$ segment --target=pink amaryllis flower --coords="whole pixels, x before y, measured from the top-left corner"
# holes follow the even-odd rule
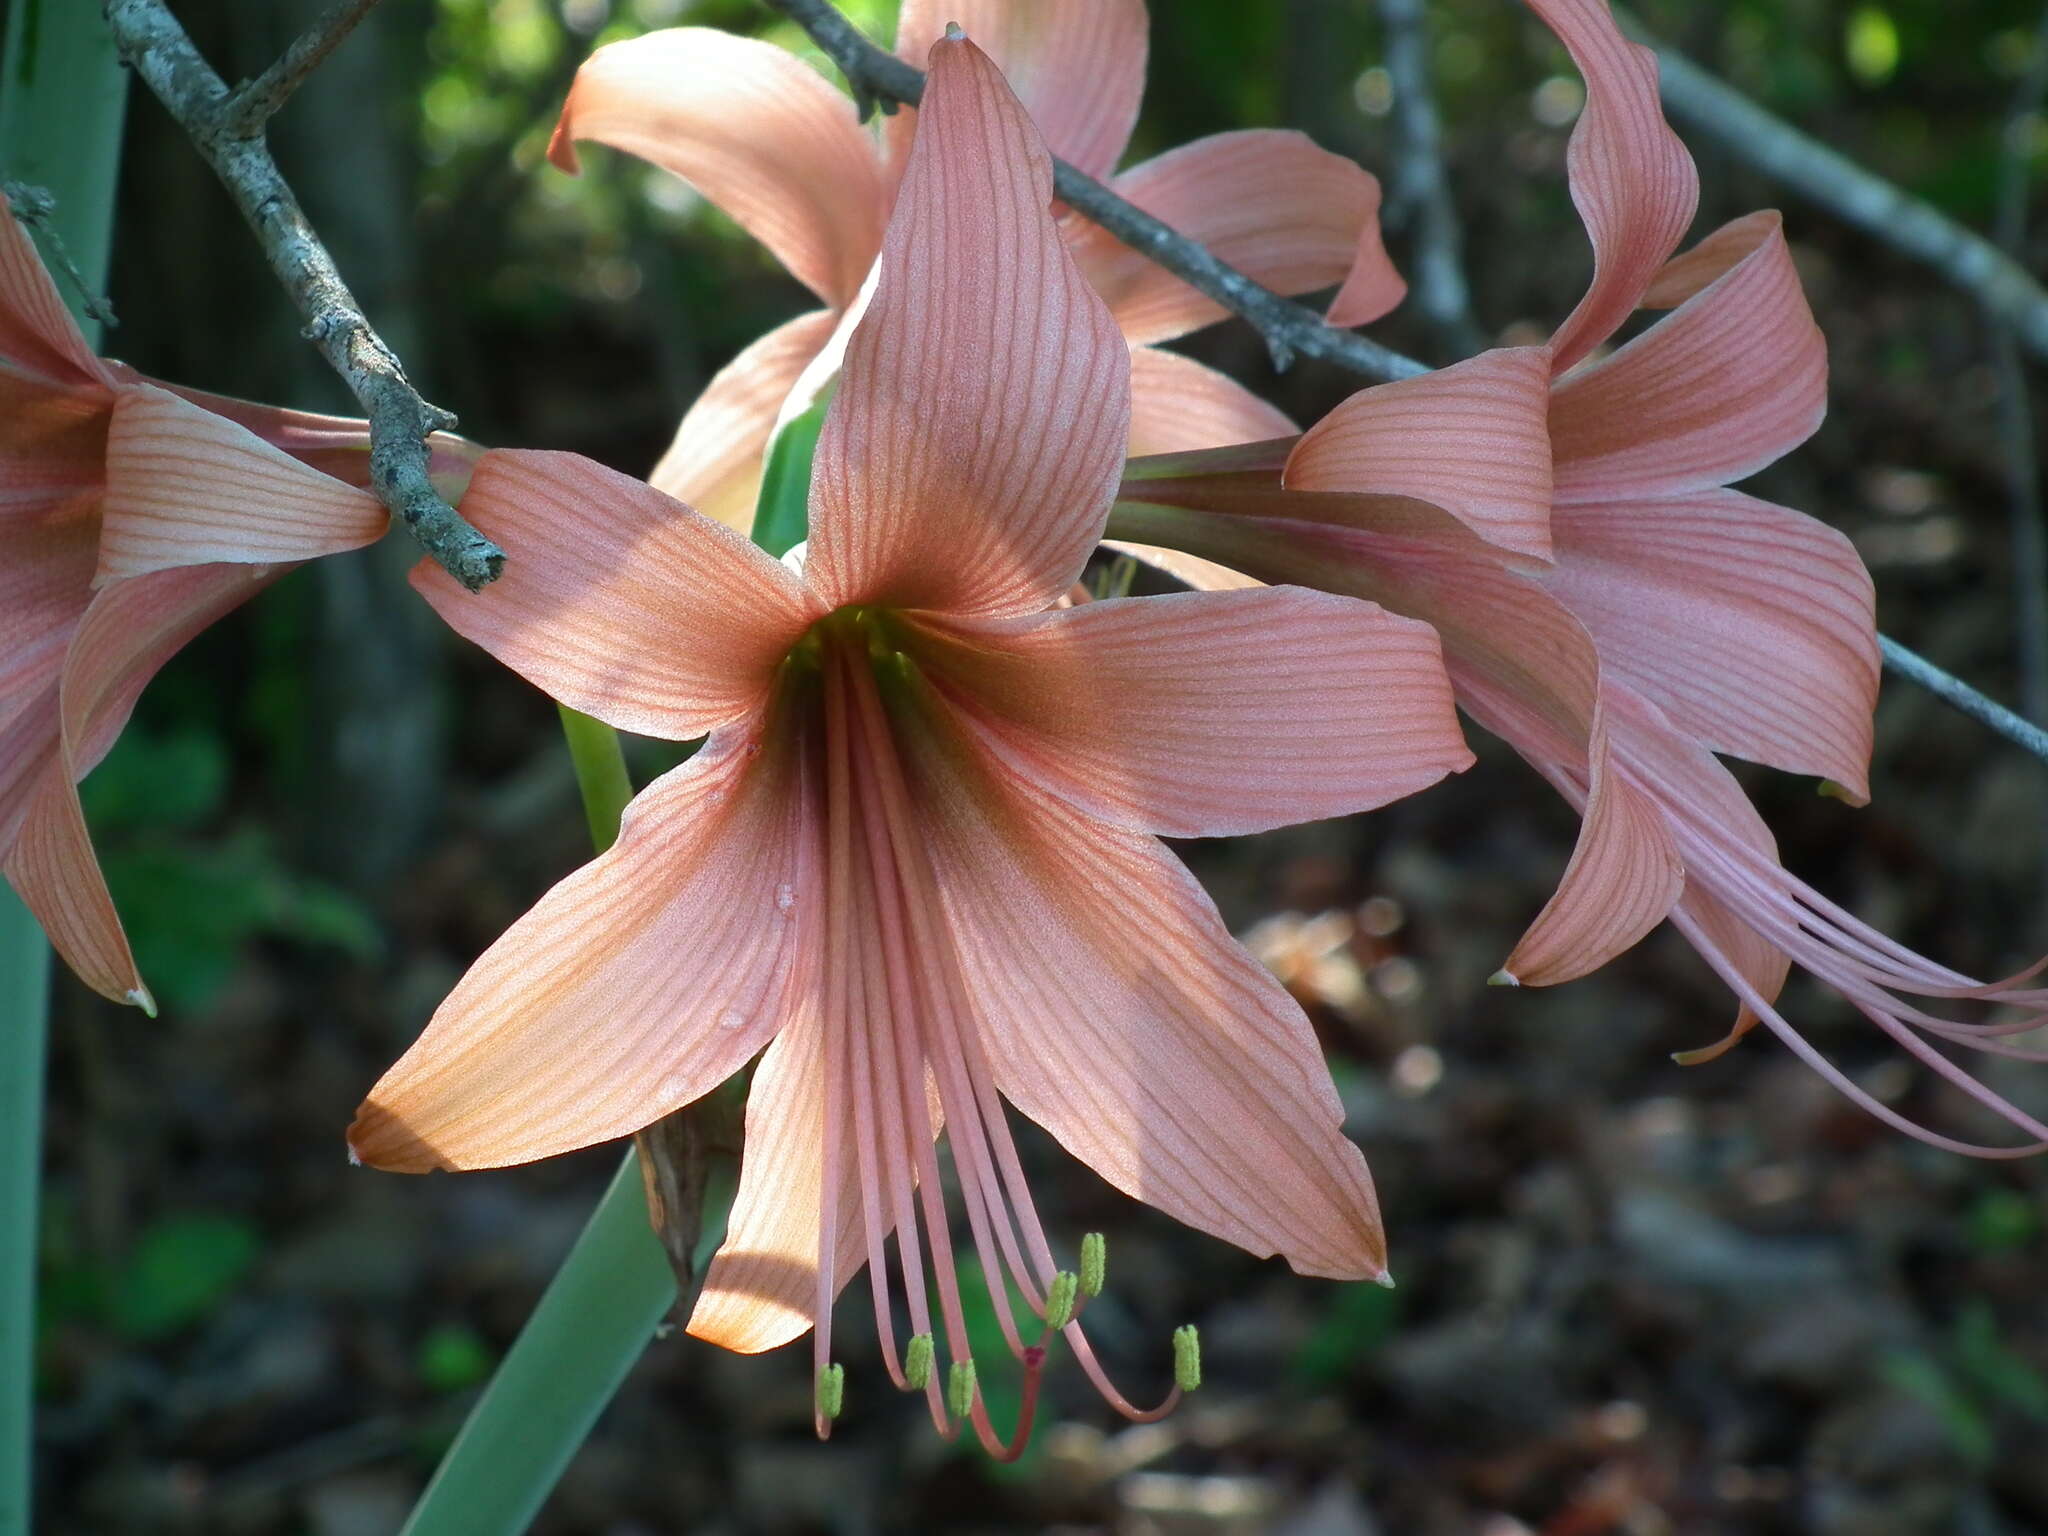
[[[366,426],[172,389],[92,354],[12,210],[0,200],[0,867],[76,974],[107,997],[153,1008],[92,851],[75,785],[111,748],[148,679],[196,633],[305,558],[369,544],[386,528],[386,512],[372,496],[320,469],[367,475]]]
[[[2048,1127],[1962,1071],[1938,1045],[2024,1055],[2009,1036],[2034,1026],[2048,994],[2020,983],[1982,984],[1901,948],[1786,872],[1770,834],[1716,752],[1823,777],[1856,804],[1866,800],[1878,666],[1871,580],[1846,538],[1804,514],[1726,488],[1804,441],[1824,412],[1825,354],[1774,212],[1742,217],[1673,258],[1697,202],[1696,169],[1658,110],[1655,56],[1621,39],[1601,0],[1530,0],[1579,62],[1589,94],[1568,151],[1573,196],[1592,234],[1596,274],[1587,294],[1546,348],[1492,352],[1439,373],[1358,393],[1298,441],[1131,465],[1113,530],[1208,558],[1180,571],[1201,586],[1241,585],[1245,574],[1366,596],[1438,627],[1461,706],[1530,760],[1584,815],[1580,840],[1558,888],[1498,977],[1522,985],[1563,982],[1601,965],[1669,917],[1742,1003],[1729,1040],[1681,1059],[1707,1060],[1760,1020],[1841,1090],[1887,1121],[1942,1147],[2004,1155],[2041,1150]],[[1980,1148],[1921,1128],[1870,1096],[1791,1027],[1774,1003],[1793,963],[1832,985],[1912,1056],[2035,1140],[2021,1147]],[[1968,1023],[1926,1011],[1925,999],[2017,1003],[2029,1016],[2004,1023]],[[1584,362],[1641,305],[1677,308],[1610,356]]]
[[[452,625],[561,700],[622,728],[677,740],[710,733],[698,755],[633,801],[614,849],[560,884],[486,952],[361,1108],[349,1139],[361,1161],[405,1172],[518,1164],[633,1132],[710,1091],[765,1047],[748,1099],[744,1168],[727,1235],[688,1325],[696,1336],[751,1353],[814,1330],[820,1385],[832,1376],[831,1302],[865,1263],[891,1378],[927,1390],[935,1423],[951,1426],[930,1364],[935,1326],[952,1358],[953,1401],[998,1450],[974,1383],[934,1141],[942,1125],[996,1312],[1034,1383],[1042,1349],[1013,1330],[1008,1286],[1059,1327],[1111,1402],[1128,1411],[1063,1313],[1074,1296],[1035,1213],[1006,1121],[1005,1099],[1120,1189],[1208,1232],[1316,1276],[1379,1277],[1385,1253],[1372,1187],[1303,1014],[1279,985],[1228,937],[1211,902],[1155,836],[1232,834],[1379,805],[1468,764],[1433,635],[1364,603],[1286,588],[1060,606],[1099,538],[1124,453],[1129,350],[1048,217],[1049,159],[1024,110],[987,57],[965,40],[940,42],[867,314],[853,334],[817,451],[806,555],[794,568],[652,488],[568,454],[493,451],[482,459],[463,508],[516,555],[505,577],[476,600],[421,566],[418,587]],[[899,1285],[915,1342],[899,1353],[891,1304]]]
[[[651,483],[744,532],[751,524],[765,445],[785,396],[851,311],[879,251],[917,114],[897,111],[879,143],[858,122],[850,100],[797,58],[767,43],[704,28],[676,28],[601,47],[580,69],[549,148],[558,167],[577,171],[577,142],[598,142],[636,155],[688,181],[765,244],[827,306],[770,331],[714,378],[683,420]],[[961,24],[1005,72],[1054,152],[1269,286],[1291,294],[1342,284],[1328,314],[1333,324],[1359,325],[1387,313],[1406,291],[1380,243],[1378,182],[1360,167],[1291,131],[1261,130],[1216,134],[1114,174],[1135,123],[1145,78],[1148,22],[1143,0],[906,0],[899,19],[898,52],[914,64],[949,22]],[[1222,308],[1076,215],[1060,221],[1070,251],[1132,345],[1131,453],[1158,453],[1268,437],[1296,430],[1285,416],[1228,377],[1155,345],[1224,318]]]

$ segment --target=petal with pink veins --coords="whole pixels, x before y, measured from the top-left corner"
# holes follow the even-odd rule
[[[824,1133],[829,1114],[835,1114],[842,1134],[837,1202],[841,1235],[834,1261],[835,1290],[842,1289],[866,1264],[861,1183],[847,1105],[828,1110],[819,1014],[813,1006],[797,1010],[765,1053],[749,1084],[740,1179],[722,1244],[711,1263],[686,1328],[690,1335],[741,1353],[757,1353],[786,1343],[812,1328],[817,1304]]]
[[[1131,354],[1131,421],[1128,454],[1132,457],[1203,449],[1294,436],[1299,430],[1285,414],[1228,376],[1191,359],[1154,347],[1133,347]]]
[[[1386,1247],[1364,1157],[1341,1132],[1343,1113],[1309,1023],[1278,982],[1230,939],[1208,897],[1176,858],[1150,837],[1105,826],[956,740],[951,751],[932,743],[918,766],[938,885],[997,1083],[1003,1095],[1119,1190],[1261,1257],[1278,1252],[1301,1274],[1364,1280],[1384,1273]]]
[[[1827,367],[1825,341],[1813,319],[1781,231],[1772,228],[1725,273],[1615,354],[1559,383],[1550,410],[1558,504],[1692,491],[1736,481],[1773,462],[1815,432],[1825,411]]]
[[[1562,374],[1609,337],[1640,304],[1692,220],[1698,201],[1698,173],[1690,156],[1661,113],[1656,54],[1621,37],[1605,0],[1529,0],[1531,7],[1564,44],[1585,81],[1586,103],[1568,141],[1567,166],[1571,195],[1588,230],[1594,253],[1594,275],[1585,296],[1553,337],[1553,368]]]
[[[1148,20],[1143,0],[906,0],[900,11],[896,52],[917,68],[925,68],[931,46],[955,23],[997,65],[1046,140],[1050,153],[1097,179],[1107,179],[1122,156],[1137,117],[1146,75]],[[893,160],[900,165],[917,118],[905,108],[886,120]]]
[[[431,561],[415,566],[412,583],[452,627],[561,702],[624,730],[676,740],[689,739],[757,710],[790,646],[821,612],[794,573],[734,532],[639,481],[571,453],[493,449],[481,459],[461,509],[479,529],[509,552],[505,573],[482,594],[469,593]]]
[[[0,368],[8,367],[34,375],[53,386],[104,389],[108,383],[107,373],[88,345],[55,286],[32,241],[4,195],[0,193]]]
[[[1604,712],[1595,718],[1585,777],[1560,771],[1553,764],[1535,763],[1581,812],[1583,825],[1559,887],[1517,944],[1503,967],[1506,978],[1520,985],[1552,985],[1584,976],[1634,945],[1668,915],[1684,889],[1684,869],[1659,806],[1611,760]]]
[[[889,230],[871,308],[854,332],[814,458],[807,575],[829,606],[864,603],[989,615],[1034,612],[1050,605],[1075,581],[1099,537],[1124,459],[1129,429],[1129,349],[1100,300],[1086,287],[1046,214],[1052,179],[1042,141],[993,64],[969,41],[944,41],[934,47],[919,128]]]
[[[1782,214],[1766,208],[1733,219],[1672,258],[1663,267],[1640,301],[1641,309],[1675,309],[1750,255],[1758,246],[1782,232]]]
[[[1492,545],[1544,560],[1550,556],[1549,512],[1552,498],[1551,440],[1547,419],[1549,366],[1544,348],[1496,349],[1435,372],[1359,391],[1308,430],[1289,458],[1284,478],[1289,490],[1406,495],[1441,506]]]
[[[926,632],[939,643],[915,653],[977,738],[1014,773],[1096,816],[1129,829],[1183,837],[1228,836],[1372,809],[1470,766],[1434,630],[1364,602],[1290,587],[1107,600],[1026,618],[967,624],[931,623]]]
[[[576,142],[598,142],[642,158],[691,184],[766,245],[793,275],[834,308],[851,303],[880,245],[886,205],[877,149],[858,123],[852,102],[815,71],[779,46],[709,28],[687,27],[659,31],[601,47],[580,67],[549,147],[549,158],[564,171],[577,172]]]
[[[1205,137],[1144,162],[1114,178],[1113,190],[1267,287],[1287,295],[1342,285],[1329,317],[1334,324],[1355,325],[1377,318],[1398,304],[1406,289],[1380,242],[1378,180],[1353,161],[1320,148],[1304,135],[1290,130],[1246,130]],[[1075,258],[1133,344],[1167,340],[1226,318],[1226,309],[1076,213],[1063,220]]]
[[[1866,799],[1879,671],[1872,579],[1847,538],[1806,515],[1726,489],[1650,501],[1559,507],[1554,516],[1558,562],[1539,579],[1594,635],[1606,674],[1627,683],[1658,705],[1673,724],[1707,748],[1839,783],[1859,802]]]
[[[738,532],[747,533],[754,519],[767,443],[783,402],[802,371],[829,339],[837,317],[830,311],[816,311],[780,325],[747,347],[712,379],[685,414],[670,446],[647,479],[658,489]]]
[[[19,720],[0,745],[0,830],[19,814],[6,860],[6,874],[43,926],[55,948],[90,987],[117,1001],[145,1003],[148,997],[91,847],[75,786],[108,752],[146,683],[191,638],[279,575],[276,569],[242,564],[179,568],[108,585],[93,598],[65,653],[57,706]],[[6,804],[16,793],[25,796],[12,810]]]
[[[359,548],[383,536],[389,516],[375,496],[314,470],[237,424],[155,386],[139,384],[118,391],[108,438],[97,584],[180,566],[222,563],[277,564]]]
[[[0,731],[24,712],[40,695],[53,690],[74,630],[91,600],[91,577],[98,556],[94,513],[98,498],[94,493],[45,495],[32,505],[9,505],[5,492],[0,490],[0,538],[4,538],[5,558],[0,561]]]
[[[759,721],[715,736],[692,760],[649,786],[629,806],[614,848],[558,884],[473,965],[415,1043],[371,1090],[348,1134],[361,1161],[402,1172],[516,1165],[628,1134],[699,1098],[739,1069],[783,1024],[809,978],[804,937],[819,930],[786,914],[814,909],[818,899],[815,833],[804,812],[801,754],[790,739],[762,745]]]

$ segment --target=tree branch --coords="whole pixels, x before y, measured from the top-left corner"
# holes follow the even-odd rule
[[[1426,366],[1354,333],[1328,326],[1317,312],[1279,296],[1065,162],[1055,159],[1055,192],[1060,199],[1130,247],[1253,325],[1265,341],[1276,367],[1285,370],[1297,355],[1325,360],[1377,381],[1404,378],[1430,371]],[[841,70],[864,116],[878,104],[897,103],[915,106],[922,96],[924,73],[869,42],[828,0],[764,0],[799,25]]]
[[[473,591],[497,577],[506,558],[435,491],[428,474],[427,436],[456,424],[453,415],[427,403],[410,384],[399,361],[368,323],[271,156],[262,132],[264,122],[291,90],[369,8],[363,0],[348,0],[251,86],[232,94],[160,0],[105,0],[104,12],[123,60],[143,79],[199,150],[236,202],[276,274],[307,321],[304,331],[361,404],[370,426],[370,486],[436,562]]]
[[[1432,83],[1423,0],[1379,0],[1385,35],[1385,66],[1392,83],[1396,165],[1387,209],[1400,209],[1412,236],[1416,305],[1456,357],[1467,356],[1486,347],[1486,335],[1473,320],[1462,256],[1462,233],[1443,163],[1440,125]]]
[[[1648,33],[1636,19],[1618,11],[1615,18],[1629,34],[1659,54],[1662,100],[1675,116],[1708,135],[1742,159],[1881,242],[1929,266],[2011,328],[2035,355],[2048,359],[2048,293],[2017,261],[1986,239],[1787,124]]]
[[[319,22],[293,42],[282,56],[259,76],[236,89],[224,126],[230,131],[246,137],[259,133],[304,81],[349,34],[381,0],[339,0]]]
[[[2048,762],[2048,731],[2002,706],[1888,636],[1878,636],[1884,665],[1896,674],[1923,687],[1947,703],[2042,760]]]

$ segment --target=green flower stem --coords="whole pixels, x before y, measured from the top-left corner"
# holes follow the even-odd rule
[[[617,732],[610,726],[561,704],[559,713],[584,804],[594,847],[602,854],[617,838],[624,810],[634,794]]]
[[[0,179],[33,183],[56,201],[49,220],[81,282],[97,292],[105,279],[126,84],[97,5],[60,0],[13,0],[0,53]],[[0,1533],[27,1532],[31,1527],[36,1264],[39,1245],[39,1189],[49,990],[49,951],[36,922],[12,891],[0,882]],[[81,295],[59,276],[59,288],[93,344],[100,327],[84,314]]]
[[[676,1299],[675,1277],[649,1223],[638,1152],[629,1151],[581,1235],[457,1437],[404,1527],[404,1536],[511,1536],[527,1527]],[[615,729],[562,705],[561,719],[595,845],[601,853],[615,840],[632,787]]]

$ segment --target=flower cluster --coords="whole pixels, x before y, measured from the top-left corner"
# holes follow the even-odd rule
[[[1232,835],[1383,806],[1469,764],[1456,710],[1509,743],[1582,814],[1577,850],[1497,980],[1541,986],[1593,971],[1669,917],[1738,997],[1734,1040],[1760,1022],[1870,1111],[1939,1145],[2003,1156],[2042,1149],[2048,1128],[1956,1067],[1941,1045],[2019,1054],[2048,990],[1972,981],[1901,948],[1794,878],[1718,753],[1820,777],[1865,800],[1878,669],[1869,576],[1839,533],[1728,487],[1798,445],[1821,420],[1827,363],[1775,213],[1752,213],[1678,253],[1698,197],[1694,165],[1657,110],[1655,59],[1619,36],[1603,0],[1528,0],[1570,51],[1588,86],[1568,165],[1595,259],[1588,292],[1550,338],[1359,393],[1305,432],[1233,381],[1158,347],[1222,311],[1054,201],[1050,152],[1105,177],[1124,154],[1144,77],[1142,0],[906,0],[898,51],[929,70],[925,98],[873,138],[820,76],[768,44],[688,27],[602,48],[577,76],[549,153],[574,171],[579,141],[622,148],[689,180],[761,239],[826,306],[765,336],[708,385],[646,483],[565,453],[438,446],[466,516],[510,553],[505,576],[479,595],[423,562],[413,585],[449,626],[564,703],[619,728],[703,747],[633,801],[615,846],[551,891],[482,956],[359,1109],[348,1143],[361,1162],[401,1172],[514,1165],[637,1132],[752,1066],[741,1186],[689,1331],[742,1352],[812,1334],[822,1434],[842,1402],[832,1303],[865,1266],[887,1374],[1002,1456],[1022,1445],[1047,1347],[1058,1336],[1113,1406],[1142,1419],[1094,1357],[1082,1313],[1104,1282],[1101,1238],[1056,1238],[1040,1222],[1009,1127],[1013,1106],[1114,1186],[1206,1232],[1315,1276],[1385,1280],[1387,1251],[1371,1182],[1306,1019],[1159,838]],[[366,429],[167,387],[90,353],[11,213],[0,247],[0,858],[78,975],[110,997],[150,1005],[88,844],[75,784],[106,753],[148,677],[193,633],[297,562],[376,539],[388,519],[366,485]],[[1404,292],[1380,245],[1373,178],[1291,132],[1208,138],[1115,175],[1120,192],[1283,292],[1337,287],[1332,324],[1373,320]],[[2021,1128],[2027,1144],[1979,1149],[1907,1122],[1828,1063],[1776,1009],[1794,964],[1832,984],[1905,1049]],[[745,537],[786,402],[829,391],[800,547],[778,561]],[[945,1191],[951,1184],[1025,1389],[1024,1422],[1000,1434],[981,1399]],[[1191,593],[1072,602],[1076,581],[1105,536],[1187,580]],[[1969,1023],[1921,1008],[1922,999],[2018,1005],[2018,1019]],[[1671,311],[1624,346],[1603,350],[1642,307]],[[1175,1337],[1177,1381],[1199,1379],[1191,1333]]]

